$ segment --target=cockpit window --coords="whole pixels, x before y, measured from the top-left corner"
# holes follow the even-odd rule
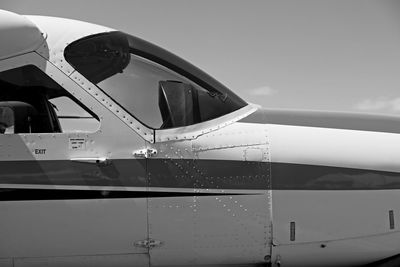
[[[186,126],[216,118],[244,107],[247,103],[241,99],[217,81],[197,68],[178,57],[158,47],[140,39],[120,32],[113,32],[86,37],[71,44],[65,49],[65,58],[73,67],[117,102],[128,112],[150,128],[163,129]]]
[[[65,89],[39,68],[33,65],[27,65],[0,72],[0,134],[45,133],[62,133],[95,132],[100,126],[100,121],[96,114],[95,114]]]

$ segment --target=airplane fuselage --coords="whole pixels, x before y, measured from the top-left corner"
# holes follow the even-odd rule
[[[185,266],[208,265],[323,266],[355,266],[375,262],[398,254],[400,250],[399,234],[400,170],[400,119],[392,117],[334,113],[266,110],[244,101],[203,72],[168,52],[135,37],[100,26],[66,19],[34,16],[25,17],[0,11],[0,35],[10,37],[0,44],[0,266]]]

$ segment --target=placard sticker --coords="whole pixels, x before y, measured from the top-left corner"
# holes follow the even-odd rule
[[[86,142],[85,138],[70,138],[69,141],[69,149],[74,150],[85,150],[86,148]]]

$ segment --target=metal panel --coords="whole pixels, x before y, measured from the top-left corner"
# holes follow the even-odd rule
[[[218,118],[188,126],[155,131],[156,139],[157,142],[166,142],[171,141],[196,139],[200,136],[216,131],[234,123],[243,118],[251,114],[257,110],[258,106],[253,104],[246,105],[247,106]]]
[[[278,250],[279,256],[278,256],[281,266],[290,267],[306,266],[309,267],[332,267],[369,266],[376,266],[374,265],[366,265],[382,259],[397,255],[400,249],[399,240],[400,236],[400,232],[392,232],[388,234],[366,236],[357,238],[342,239],[328,242],[323,242],[302,243],[295,245],[282,245],[274,248],[274,251]],[[390,264],[386,266],[399,266]],[[278,262],[274,259],[273,263]]]
[[[370,257],[371,261],[393,255],[398,254],[398,231],[390,229],[390,215],[389,211],[393,211],[393,222],[399,220],[399,209],[397,208],[400,198],[397,190],[348,190],[344,191],[336,190],[300,190],[296,191],[288,190],[275,190],[273,194],[274,216],[274,254],[281,257],[283,266],[294,266],[300,257],[305,265],[311,266],[313,262],[317,263],[321,266],[336,266],[348,264],[352,262],[359,264],[367,263],[366,256]],[[291,222],[296,222],[295,241],[291,235]],[[347,261],[341,259],[349,259]]]
[[[269,154],[267,135],[264,126],[235,123],[210,133],[205,133],[193,140],[163,142],[149,145],[149,147],[158,149],[157,157],[148,159],[149,183],[149,190],[164,190],[164,192],[192,192],[193,196],[162,198],[152,198],[148,200],[149,218],[149,237],[162,242],[161,246],[150,248],[150,258],[152,266],[171,265],[226,264],[264,263],[271,253],[272,231],[271,233],[272,209],[270,195],[270,177]],[[159,187],[168,183],[172,181],[173,187]],[[245,177],[238,173],[246,173]]]
[[[26,17],[10,12],[4,10],[0,10],[0,36],[4,36],[0,45],[0,59],[11,57],[21,54],[33,51],[39,47],[44,41],[44,37],[37,27],[30,21]]]
[[[339,129],[296,126],[278,125],[266,125],[269,130],[269,137],[272,144],[271,151],[273,155],[272,161],[276,162],[339,167],[394,172],[400,172],[400,164],[397,163],[400,156],[400,149],[399,134],[378,132],[349,130]]]
[[[289,226],[290,222],[296,222],[296,243],[325,241],[373,235],[384,234],[390,232],[388,217],[388,210],[394,210],[394,220],[398,220],[399,214],[395,208],[400,200],[397,190],[349,190],[345,191],[325,190],[320,191],[302,190],[297,191],[287,190],[277,190],[273,191],[274,217],[274,238],[277,244],[291,244]]]
[[[13,202],[5,201],[0,202],[0,212],[2,216],[0,228],[2,238],[0,242],[0,257],[43,257],[76,255],[146,253],[146,249],[138,248],[133,245],[134,241],[146,238],[147,229],[146,204],[146,198],[140,199],[110,199],[76,200],[22,201]]]
[[[11,259],[0,259],[0,267],[14,267],[13,262],[13,260]]]
[[[44,267],[42,266],[51,267],[94,267],[92,266],[101,267],[144,267],[148,266],[148,255],[144,254],[118,254],[116,255],[90,255],[78,256],[64,257],[42,258],[23,258],[14,260],[14,267]]]

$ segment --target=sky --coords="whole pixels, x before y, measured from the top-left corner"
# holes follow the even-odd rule
[[[400,1],[394,0],[281,0],[277,1],[261,0],[142,0],[114,0],[110,1],[80,0],[61,1],[57,0],[0,0],[0,8],[22,14],[57,16],[81,20],[108,26],[139,37],[156,44],[180,56],[209,73],[247,101],[269,108],[300,109],[377,113],[400,115]]]

